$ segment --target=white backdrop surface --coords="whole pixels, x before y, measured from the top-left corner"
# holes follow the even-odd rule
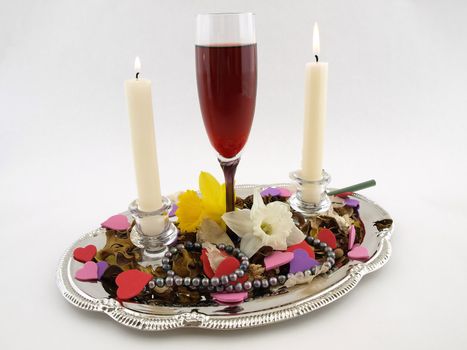
[[[55,349],[133,349],[145,347],[199,349],[236,349],[332,347],[346,349],[430,349],[467,348],[466,254],[467,234],[465,227],[466,199],[467,63],[467,5],[465,1],[378,0],[336,1],[206,1],[12,1],[0,0],[0,197],[2,228],[0,295],[0,349],[25,349],[37,346]],[[375,177],[378,186],[361,192],[384,206],[396,220],[392,259],[382,270],[366,277],[352,293],[332,305],[296,320],[252,330],[225,332],[182,330],[153,334],[123,328],[103,315],[77,310],[61,297],[55,285],[55,272],[60,255],[79,235],[92,229],[109,216],[125,209],[136,193],[122,81],[132,76],[134,56],[141,56],[144,77],[152,79],[161,180],[164,193],[196,187],[199,170],[208,170],[221,179],[221,173],[202,124],[197,98],[194,64],[194,31],[197,12],[249,11],[256,12],[259,65],[257,108],[253,128],[238,171],[237,183],[287,182],[289,171],[299,168],[302,136],[304,64],[312,58],[311,44],[313,21],[319,21],[322,47],[321,60],[329,62],[329,99],[324,168],[333,176],[333,186],[340,187]]]

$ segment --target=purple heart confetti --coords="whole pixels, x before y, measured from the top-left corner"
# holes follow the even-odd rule
[[[101,261],[97,263],[97,278],[100,280],[104,273],[107,269],[109,265],[108,264],[106,261]]]
[[[173,204],[170,212],[169,213],[169,217],[173,217],[177,214],[175,214],[178,208],[179,207],[175,204]]]
[[[346,198],[344,202],[346,206],[352,207],[354,208],[358,208],[359,206],[359,201],[357,199],[347,198]]]
[[[267,187],[269,188],[267,188],[261,192],[261,196],[280,196],[281,194],[281,192],[279,188]]]
[[[319,262],[311,258],[310,257],[306,251],[302,249],[297,249],[292,253],[294,253],[294,257],[292,261],[290,263],[290,268],[289,273],[294,273],[301,272],[319,265]]]

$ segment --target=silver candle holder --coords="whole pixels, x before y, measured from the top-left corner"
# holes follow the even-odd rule
[[[327,193],[327,188],[331,180],[330,175],[323,170],[321,179],[316,181],[310,181],[302,178],[301,171],[295,171],[290,174],[290,178],[296,185],[296,191],[289,199],[289,203],[292,208],[306,217],[308,217],[328,211],[331,205],[331,201]]]
[[[129,210],[135,221],[135,224],[131,232],[130,237],[133,244],[143,250],[143,260],[139,263],[144,266],[152,265],[153,266],[162,266],[162,259],[168,248],[177,238],[178,230],[174,224],[170,221],[169,216],[172,206],[171,201],[166,197],[162,197],[162,207],[156,211],[148,212],[142,211],[138,206],[137,200],[130,203]]]

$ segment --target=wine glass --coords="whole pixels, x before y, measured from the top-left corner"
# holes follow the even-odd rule
[[[218,153],[218,159],[224,173],[226,188],[226,212],[235,210],[234,185],[234,180],[236,169],[240,159],[240,153],[247,141],[252,124],[255,108],[257,81],[257,55],[254,14],[250,13],[215,13],[213,14],[200,14],[197,18],[196,55],[196,69],[199,100],[205,128],[212,145]]]

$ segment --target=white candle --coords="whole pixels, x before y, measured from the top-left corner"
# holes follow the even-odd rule
[[[130,123],[132,144],[138,196],[138,206],[140,210],[147,212],[156,211],[162,207],[162,203],[155,137],[153,114],[151,80],[138,78],[141,64],[138,56],[136,57],[135,62],[136,79],[132,79],[125,81],[125,87]],[[142,226],[145,234],[159,234],[162,230],[160,220],[148,220],[144,219]]]
[[[323,62],[318,62],[319,49],[319,34],[317,22],[315,23],[313,33],[313,52],[316,58],[316,62],[310,62],[306,64],[305,91],[304,130],[301,177],[306,180],[311,181],[317,181],[322,178],[322,174],[324,133],[326,116],[328,64]],[[315,203],[319,203],[321,191],[319,187],[315,186],[308,186],[303,189],[302,197],[306,202]]]

